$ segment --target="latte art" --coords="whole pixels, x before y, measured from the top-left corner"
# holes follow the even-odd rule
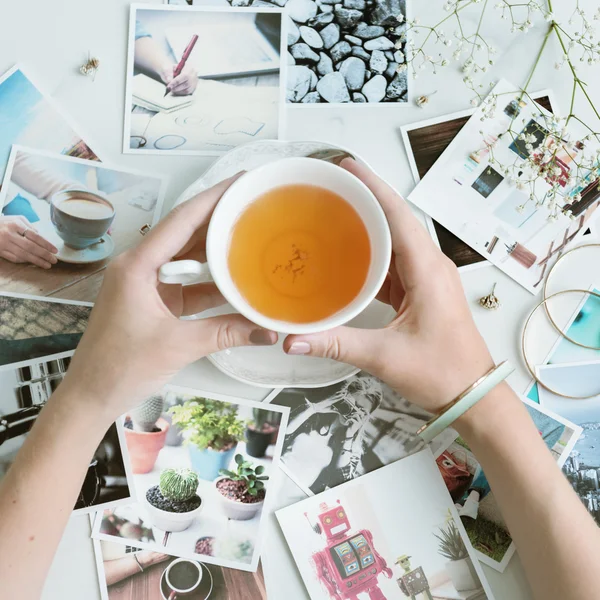
[[[59,210],[66,214],[83,219],[96,220],[109,219],[113,214],[113,210],[109,205],[96,201],[77,198],[64,200],[59,206]]]

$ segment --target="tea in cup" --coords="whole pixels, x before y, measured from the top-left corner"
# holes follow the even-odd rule
[[[224,193],[211,218],[207,236],[207,264],[190,261],[175,261],[161,266],[159,278],[164,283],[192,284],[212,280],[232,306],[257,325],[283,333],[310,333],[324,330],[346,323],[362,312],[375,297],[386,277],[391,259],[391,238],[385,214],[371,191],[351,173],[331,163],[308,158],[288,158],[264,165],[243,175]]]

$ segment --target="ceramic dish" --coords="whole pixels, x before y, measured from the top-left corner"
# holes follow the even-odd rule
[[[87,264],[106,259],[113,254],[115,247],[114,242],[109,234],[105,234],[98,243],[83,249],[77,249],[67,246],[58,236],[50,240],[58,249],[56,256],[60,261],[71,264]]]
[[[266,388],[283,387],[300,387],[311,388],[327,386],[343,380],[359,371],[355,367],[328,359],[299,356],[288,356],[282,351],[283,335],[277,345],[270,347],[252,347],[236,348],[213,354],[207,357],[217,368],[229,376],[244,383]],[[290,142],[266,140],[251,143],[235,148],[215,162],[203,175],[185,190],[175,203],[177,205],[242,170],[250,170],[264,164],[286,157],[312,156],[335,161],[343,155],[351,155],[346,149],[320,142]],[[390,322],[394,315],[393,308],[374,300],[363,312],[350,322],[350,326],[366,328],[379,328]],[[200,314],[199,318],[235,312],[229,304]],[[366,162],[352,153],[359,162]]]

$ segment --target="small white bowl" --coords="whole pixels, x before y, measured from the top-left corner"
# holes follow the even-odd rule
[[[191,526],[196,517],[198,516],[204,506],[204,502],[201,497],[201,503],[199,507],[192,511],[184,513],[175,513],[159,509],[152,505],[144,495],[144,499],[151,523],[156,527],[164,531],[175,532],[183,531]]]
[[[221,506],[227,518],[235,520],[250,520],[261,510],[264,503],[264,499],[259,502],[248,504],[232,500],[224,496],[217,487],[217,482],[228,478],[224,476],[216,479],[214,482],[215,493],[218,495]]]

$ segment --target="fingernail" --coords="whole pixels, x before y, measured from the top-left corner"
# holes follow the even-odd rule
[[[249,340],[251,344],[256,345],[272,345],[276,343],[277,339],[277,335],[273,332],[266,329],[255,329],[250,333]]]
[[[303,355],[308,354],[311,350],[311,345],[307,342],[300,341],[292,343],[286,354],[293,355]]]

